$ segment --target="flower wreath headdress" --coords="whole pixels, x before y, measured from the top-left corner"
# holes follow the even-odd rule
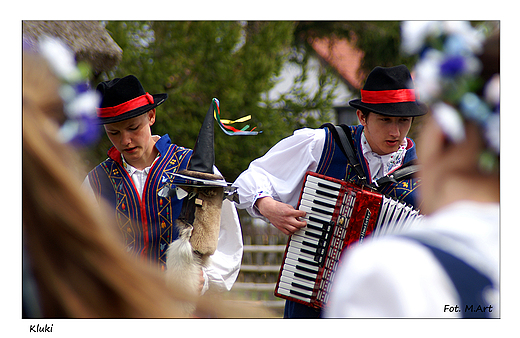
[[[101,135],[95,109],[99,107],[101,100],[100,94],[90,87],[88,80],[90,72],[90,67],[85,63],[81,62],[77,63],[71,50],[59,39],[47,36],[41,36],[37,42],[26,40],[23,41],[23,51],[31,53],[39,53],[48,63],[55,74],[61,82],[59,94],[62,99],[66,120],[60,128],[58,137],[64,143],[68,143],[75,146],[87,146],[96,142]]]
[[[414,69],[414,82],[422,100],[430,106],[433,116],[441,127],[446,136],[453,142],[461,142],[465,137],[463,121],[468,120],[477,123],[483,132],[486,143],[486,148],[481,155],[480,166],[485,170],[490,171],[497,165],[500,153],[499,134],[500,108],[500,87],[499,74],[495,74],[485,85],[480,75],[483,66],[478,57],[482,52],[483,45],[485,38],[484,30],[476,28],[466,21],[406,21],[401,25],[402,35],[402,49],[409,54],[419,54],[420,58]],[[482,92],[482,97],[476,94]]]

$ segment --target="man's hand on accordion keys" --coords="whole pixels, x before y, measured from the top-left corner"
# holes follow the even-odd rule
[[[301,217],[305,217],[306,213],[305,211],[295,209],[290,205],[277,201],[270,197],[264,197],[256,201],[256,206],[260,213],[270,221],[274,226],[285,234],[288,235],[292,234],[301,228],[305,227],[307,223],[299,219]]]

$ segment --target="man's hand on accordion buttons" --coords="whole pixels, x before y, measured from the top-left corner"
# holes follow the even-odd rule
[[[260,213],[270,221],[274,226],[285,234],[289,235],[295,232],[299,229],[306,226],[306,222],[299,219],[300,217],[304,217],[307,213],[304,211],[295,209],[290,205],[277,201],[270,197],[264,197],[256,201],[256,206]]]

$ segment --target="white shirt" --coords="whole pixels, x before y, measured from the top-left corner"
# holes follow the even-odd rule
[[[275,144],[265,155],[251,162],[247,170],[242,173],[233,184],[238,190],[240,201],[237,207],[241,209],[246,209],[252,216],[262,218],[267,221],[258,211],[254,205],[257,199],[268,196],[276,200],[296,207],[306,171],[316,171],[324,148],[326,133],[324,129],[316,129],[304,128],[295,131],[292,135]],[[379,167],[385,167],[378,178],[390,172],[402,163],[406,149],[405,142],[397,152],[388,155],[375,157],[367,142],[362,149],[370,166],[377,172]]]
[[[243,242],[239,217],[234,203],[226,199],[222,204],[220,229],[217,247],[215,252],[211,257],[211,264],[207,267],[202,268],[205,281],[202,291],[203,293],[211,287],[221,291],[225,290],[230,291],[238,276],[240,269],[243,252]],[[123,166],[130,176],[140,196],[142,195],[147,176],[152,166],[139,170],[127,163],[122,156],[123,160]],[[87,176],[83,183],[83,187],[87,189],[89,195],[95,196],[91,187]],[[220,175],[218,168],[214,167],[215,173]]]
[[[127,163],[123,156],[121,155],[123,166],[131,178],[138,192],[140,197],[142,197],[142,195],[145,183],[150,170],[153,165],[157,160],[159,156],[156,157],[151,165],[147,167],[142,170],[140,170]]]
[[[283,139],[272,147],[265,155],[251,162],[247,170],[242,173],[233,184],[238,190],[240,201],[237,208],[245,208],[252,216],[264,218],[253,206],[257,199],[268,196],[280,201],[296,207],[305,174],[308,170],[315,171],[319,163],[323,149],[326,135],[324,129],[314,129],[304,128],[293,132],[292,136]]]
[[[439,317],[462,317],[462,312],[450,312],[446,307],[459,305],[458,294],[448,275],[429,249],[414,241],[396,237],[390,236],[366,240],[360,245],[350,248],[340,262],[334,281],[328,304],[324,311],[325,317],[335,318],[354,317],[361,318],[392,317],[434,318]],[[425,218],[420,228],[409,230],[409,233],[420,237],[427,242],[463,260],[488,277],[498,288],[499,282],[499,205],[463,201],[452,204]],[[481,307],[492,305],[490,317],[499,317],[498,294],[489,293]]]

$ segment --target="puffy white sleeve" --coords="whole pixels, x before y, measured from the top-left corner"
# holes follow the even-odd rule
[[[211,261],[208,267],[203,267],[203,273],[205,281],[202,291],[202,295],[210,288],[219,291],[230,291],[238,276],[240,269],[243,253],[243,242],[240,222],[237,210],[235,204],[224,198],[221,210],[221,218],[219,234],[217,246],[215,253],[210,257]],[[223,176],[215,165],[213,168],[215,174]]]
[[[230,290],[237,278],[239,273],[243,252],[243,247],[242,234],[238,214],[235,205],[225,198],[222,205],[220,230],[217,247],[215,252],[211,257],[211,263],[207,268],[203,268],[204,276],[207,282],[203,289],[203,293],[209,288],[215,288],[220,291]]]
[[[263,217],[254,206],[257,199],[268,196],[296,207],[305,173],[309,170],[315,171],[319,163],[325,140],[325,129],[316,129],[304,128],[295,131],[292,135],[282,140],[275,145],[263,156],[251,162],[247,170],[242,173],[232,185],[238,188],[239,200],[238,208],[245,209],[254,217]]]

